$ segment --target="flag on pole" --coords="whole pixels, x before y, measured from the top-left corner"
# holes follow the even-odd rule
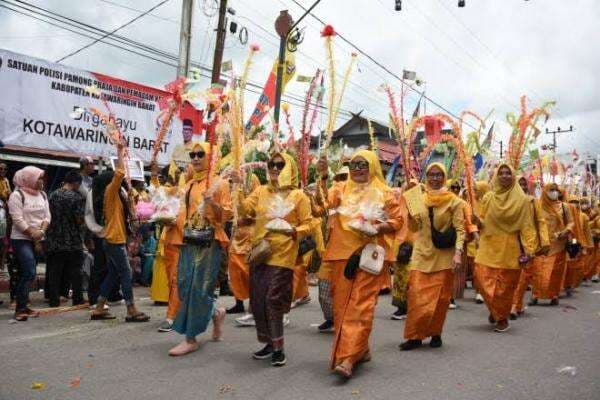
[[[278,59],[276,59],[270,74],[264,87],[263,91],[251,116],[245,127],[246,131],[258,126],[270,108],[274,106],[275,102],[276,82]],[[294,53],[286,50],[282,81],[282,95],[286,86],[293,77],[296,71],[295,58]]]
[[[495,121],[491,126],[483,143],[482,142],[482,147],[489,148],[491,145],[493,138],[494,135],[493,134],[495,125]]]
[[[419,117],[421,101],[423,97],[423,93],[422,93],[419,99],[416,107],[412,115],[412,119],[415,119]]]
[[[222,72],[227,72],[232,70],[233,66],[231,59],[226,61],[222,62],[221,67]]]

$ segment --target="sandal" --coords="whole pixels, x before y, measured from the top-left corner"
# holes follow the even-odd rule
[[[352,370],[347,368],[342,364],[340,364],[335,367],[334,371],[345,378],[349,379],[350,378],[352,377]]]
[[[148,322],[150,319],[150,317],[142,312],[140,312],[136,314],[131,316],[127,316],[125,319],[126,322]]]
[[[19,314],[15,314],[14,319],[19,322],[24,322],[28,320],[28,314],[26,313],[17,313]]]
[[[91,320],[113,320],[117,317],[107,312],[103,312],[105,313],[92,313],[90,317]]]

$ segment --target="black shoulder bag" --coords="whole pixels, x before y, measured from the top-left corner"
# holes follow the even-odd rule
[[[215,231],[213,227],[209,226],[199,229],[194,228],[189,225],[189,200],[191,192],[193,186],[192,184],[186,194],[185,202],[186,210],[186,224],[184,228],[183,235],[183,242],[189,245],[196,246],[210,248],[215,238]]]
[[[432,242],[435,247],[439,249],[446,249],[453,248],[456,243],[457,236],[455,228],[451,224],[450,228],[443,232],[436,230],[434,226],[433,210],[432,206],[428,208],[429,213],[429,217],[431,228],[431,236]]]
[[[570,258],[573,259],[577,256],[581,249],[581,245],[578,241],[573,243],[572,241],[568,240],[566,244],[566,251]],[[564,204],[565,203],[561,204],[562,208],[563,218],[563,223],[566,227],[567,223],[567,217],[565,208]]]

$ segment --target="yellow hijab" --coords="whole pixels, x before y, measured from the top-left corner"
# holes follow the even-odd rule
[[[442,171],[444,175],[444,181],[441,188],[436,190],[431,187],[426,181],[425,185],[425,189],[424,202],[427,207],[439,207],[445,205],[455,197],[454,193],[448,190],[448,188],[445,184],[447,179],[447,172],[445,167],[441,163],[432,163],[427,167],[425,175],[427,175],[432,168],[436,167]]]
[[[559,222],[559,229],[564,229],[563,217],[562,210],[562,204],[560,200],[554,200],[550,199],[549,194],[550,190],[559,190],[558,184],[554,183],[547,183],[544,187],[541,197],[541,205],[543,210],[549,214],[554,215]]]
[[[280,190],[297,189],[299,181],[298,178],[299,171],[296,162],[294,158],[288,154],[284,152],[276,152],[271,154],[271,159],[277,155],[281,156],[285,162],[285,167],[281,171],[278,177],[278,187],[276,188],[269,181],[269,188],[273,191]]]
[[[485,196],[483,200],[483,205],[485,214],[483,225],[486,232],[491,234],[512,233],[520,231],[529,221],[530,207],[526,206],[528,199],[520,186],[517,182],[514,170],[509,164],[503,163],[498,166],[492,179],[492,191]],[[501,187],[498,176],[499,170],[504,167],[509,168],[512,174],[513,178],[512,184],[506,188]]]
[[[343,195],[341,203],[341,207],[353,207],[364,201],[384,201],[384,195],[391,190],[385,182],[380,162],[377,156],[373,151],[367,150],[361,150],[354,153],[351,160],[361,157],[366,160],[369,166],[369,179],[367,183],[359,183],[355,182],[349,177],[345,184]],[[339,214],[340,221],[343,229],[347,231],[352,231],[348,224],[353,217]]]
[[[202,181],[206,179],[208,175],[208,166],[210,162],[210,144],[206,142],[199,142],[194,144],[191,150],[193,152],[197,152],[201,150],[204,151],[205,155],[204,157],[206,160],[206,168],[200,171],[194,171],[192,177],[193,181],[198,182]]]

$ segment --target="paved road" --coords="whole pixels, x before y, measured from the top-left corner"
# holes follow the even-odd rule
[[[449,312],[444,335],[444,348],[434,350],[427,347],[407,353],[398,351],[404,323],[388,320],[391,309],[389,296],[380,297],[371,341],[373,361],[359,369],[351,381],[345,383],[327,370],[332,335],[317,333],[311,324],[321,321],[318,304],[314,301],[291,312],[292,323],[286,331],[288,365],[277,370],[268,363],[250,360],[250,353],[258,348],[253,328],[236,328],[231,320],[226,321],[225,342],[214,343],[203,337],[200,351],[183,358],[175,359],[167,355],[167,350],[181,339],[176,333],[156,333],[165,308],[152,306],[145,289],[135,290],[142,308],[154,317],[149,324],[127,324],[122,322],[88,322],[86,311],[79,311],[17,324],[8,324],[10,315],[6,307],[0,309],[0,399],[142,399],[146,400],[229,399],[387,399],[436,400],[457,399],[600,400],[600,292],[600,283],[590,287],[581,287],[574,298],[562,301],[559,307],[540,306],[529,309],[525,318],[514,323],[511,330],[504,334],[493,333],[487,322],[487,309],[468,300],[459,301],[460,309]],[[558,374],[556,369],[562,366],[576,366],[576,376]],[[40,391],[31,388],[34,381],[46,384]],[[123,305],[112,310],[121,316],[126,312]],[[220,298],[222,304],[231,306],[232,298]],[[70,382],[79,376],[79,387],[70,387]]]

